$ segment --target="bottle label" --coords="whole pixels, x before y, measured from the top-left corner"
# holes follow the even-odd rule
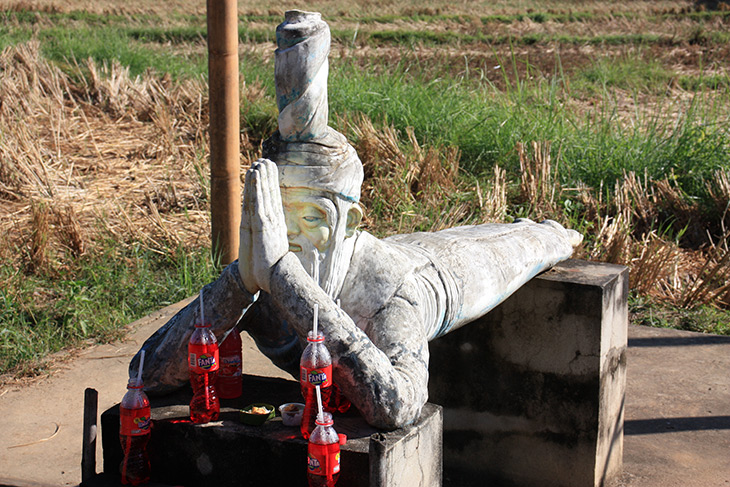
[[[312,387],[319,386],[322,388],[328,387],[332,385],[332,364],[321,368],[309,368],[302,366],[300,369],[300,382],[303,384],[307,384]]]
[[[217,345],[209,346],[211,345],[190,344],[188,348],[189,354],[189,368],[191,372],[198,373],[214,372],[219,369],[219,351]]]
[[[219,374],[222,376],[231,377],[237,377],[242,375],[242,362],[241,357],[235,355],[230,356],[224,356],[220,357],[220,370]]]
[[[324,445],[309,443],[308,448],[308,471],[310,474],[331,477],[335,474],[339,473],[340,469],[340,447],[339,443]]]
[[[127,436],[138,436],[150,433],[151,419],[151,409],[150,406],[131,410],[120,407],[120,434]]]

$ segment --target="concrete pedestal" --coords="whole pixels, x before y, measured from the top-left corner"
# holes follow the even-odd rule
[[[298,428],[285,427],[278,416],[261,426],[251,426],[238,423],[238,410],[249,404],[262,402],[274,405],[300,400],[299,385],[296,381],[244,375],[244,395],[237,400],[222,400],[220,420],[204,425],[194,425],[189,420],[189,402],[192,393],[188,390],[169,396],[151,399],[154,424],[149,449],[154,481],[166,484],[201,487],[210,486],[305,486],[307,442],[301,438]],[[391,432],[379,432],[368,425],[354,412],[335,416],[335,430],[348,436],[348,442],[341,447],[341,472],[338,485],[360,487],[382,486],[397,487],[437,487],[441,485],[442,410],[440,406],[427,403],[419,420],[411,426]],[[108,476],[117,474],[122,455],[118,434],[119,424],[118,405],[102,413],[102,437],[104,452],[104,472]]]
[[[560,264],[529,282],[486,316],[430,343],[430,401],[444,406],[444,485],[498,485],[502,486],[581,487],[609,485],[620,473],[622,465],[624,402],[626,371],[628,271],[625,267],[572,260]]]

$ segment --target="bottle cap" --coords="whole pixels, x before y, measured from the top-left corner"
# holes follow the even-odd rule
[[[326,426],[332,426],[333,424],[332,414],[327,412],[324,412],[320,418],[319,414],[315,422],[317,425]]]
[[[310,331],[309,333],[308,331],[307,341],[310,342],[316,343],[321,342],[323,342],[325,338],[323,334],[319,331],[316,336],[314,336],[312,331]]]
[[[128,379],[127,389],[142,389],[143,387],[143,382],[139,379],[135,377]]]

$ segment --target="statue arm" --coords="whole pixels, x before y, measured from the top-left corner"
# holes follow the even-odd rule
[[[417,418],[427,399],[428,367],[428,345],[414,307],[406,298],[395,296],[372,318],[366,332],[360,329],[312,280],[292,253],[288,253],[273,266],[270,283],[272,299],[281,315],[303,337],[311,328],[314,303],[319,304],[319,326],[325,335],[327,346],[333,358],[334,378],[345,394],[359,410],[368,423],[379,428],[392,429],[411,423]]]
[[[153,393],[165,393],[184,386],[189,380],[187,360],[187,346],[195,324],[200,315],[200,306],[199,299],[195,299],[175,315],[146,341],[130,363],[129,370],[130,378],[137,375],[141,351],[145,351],[143,378],[146,391]],[[239,276],[236,260],[224,269],[219,278],[203,288],[203,296],[205,317],[220,343],[224,336],[239,320],[242,314],[253,301],[253,295],[246,290]]]

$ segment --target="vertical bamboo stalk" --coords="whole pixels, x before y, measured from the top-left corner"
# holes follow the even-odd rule
[[[240,162],[239,133],[240,128],[239,111],[238,36],[237,0],[207,0],[207,15],[209,72],[211,198],[212,251],[219,256],[222,264],[227,264],[238,258],[239,230],[241,214]]]

